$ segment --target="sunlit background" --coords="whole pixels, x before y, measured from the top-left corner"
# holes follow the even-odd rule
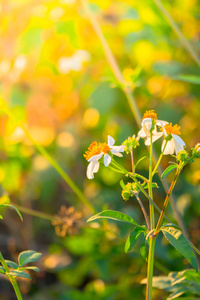
[[[103,166],[93,180],[88,180],[85,175],[87,166],[83,153],[94,140],[102,142],[107,141],[108,134],[114,137],[118,146],[128,137],[138,133],[138,128],[126,98],[115,77],[105,57],[102,47],[80,2],[73,0],[48,1],[40,0],[1,0],[0,5],[0,95],[7,103],[15,117],[15,122],[2,113],[0,117],[0,182],[3,190],[9,194],[13,203],[51,215],[70,215],[74,220],[74,229],[68,225],[64,228],[57,227],[48,220],[24,214],[23,224],[13,211],[7,211],[1,223],[1,250],[8,259],[14,259],[21,250],[32,249],[44,253],[39,263],[41,274],[32,274],[32,281],[20,280],[19,285],[26,299],[79,299],[86,300],[99,299],[114,300],[135,299],[144,299],[145,287],[139,283],[146,275],[146,263],[140,254],[136,244],[135,252],[124,254],[124,242],[131,228],[124,224],[109,223],[107,231],[103,230],[100,223],[93,223],[89,225],[85,222],[92,214],[67,185],[46,159],[36,149],[19,126],[22,123],[26,125],[32,138],[46,149],[49,154],[59,163],[98,211],[109,208],[123,211],[133,216],[143,225],[143,220],[138,206],[134,199],[126,202],[122,199],[120,184],[121,174],[115,174]],[[157,113],[159,119],[180,124],[182,136],[188,150],[200,141],[200,131],[199,68],[185,49],[158,8],[153,1],[101,1],[90,2],[90,8],[98,20],[120,68],[127,84],[133,89],[137,104],[142,114],[147,110],[154,109]],[[183,218],[193,243],[199,248],[200,220],[199,184],[200,180],[199,163],[195,162],[186,167],[175,190],[175,197],[178,209]],[[176,21],[183,34],[198,52],[200,35],[199,2],[195,0],[162,1],[165,7]],[[179,271],[188,267],[187,262],[160,238],[156,250],[156,258],[155,275],[170,271]],[[10,286],[2,275],[0,279],[1,299],[15,299]],[[137,159],[144,155],[149,155],[147,149],[143,146],[135,155]],[[167,294],[162,290],[155,290],[155,299],[163,299]],[[161,206],[162,188],[155,192],[157,198],[156,202]],[[146,174],[146,161],[141,164],[141,171]],[[164,157],[162,166],[166,168],[169,157]],[[129,158],[125,157],[123,161],[129,169]],[[159,153],[161,142],[155,144],[156,151]],[[168,213],[173,219],[173,212],[169,209]],[[162,186],[157,176],[158,184]]]

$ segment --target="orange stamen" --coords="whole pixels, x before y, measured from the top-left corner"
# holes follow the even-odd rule
[[[92,156],[100,154],[102,151],[105,154],[109,152],[111,148],[105,143],[97,143],[95,140],[89,147],[88,149],[83,156],[87,159],[85,160],[89,160]]]
[[[87,152],[86,150],[84,155],[83,155],[86,159],[87,160],[93,156],[101,153],[101,150],[97,142],[95,141],[89,146]]]
[[[172,127],[172,123],[168,124],[167,123],[164,127],[166,131],[168,134],[172,134],[181,135],[180,128],[181,127],[176,124],[173,126]]]
[[[155,110],[148,110],[150,111],[146,111],[144,114],[143,119],[148,118],[155,119],[156,121],[157,117],[157,114],[153,111]]]

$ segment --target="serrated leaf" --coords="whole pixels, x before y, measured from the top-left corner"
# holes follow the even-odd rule
[[[32,270],[38,272],[40,272],[39,268],[34,266],[29,266],[31,267],[25,267],[21,269],[26,270]]]
[[[6,275],[10,275],[13,276],[26,278],[31,279],[30,275],[27,273],[21,270],[14,270],[12,271],[8,272],[10,273],[6,273]]]
[[[18,269],[18,267],[19,267],[17,263],[14,262],[9,260],[5,260],[6,264],[10,267],[14,269]]]
[[[185,257],[186,257],[197,273],[198,271],[198,267],[197,263],[196,258],[192,249],[188,241],[182,233],[181,231],[175,228],[171,227],[164,227],[166,228],[162,228],[161,230],[166,238],[173,247],[178,251]]]
[[[147,159],[147,156],[143,156],[145,157],[140,158],[135,165],[135,170],[136,168],[140,162],[142,162],[146,157]]]
[[[9,207],[14,209],[18,214],[22,222],[23,220],[22,216],[20,212],[15,206],[8,204],[2,204],[1,203],[0,208],[5,207]]]
[[[162,179],[166,177],[170,172],[178,167],[177,165],[171,165],[167,167],[164,171],[161,176]]]
[[[24,251],[20,253],[18,258],[19,264],[20,267],[25,266],[23,265],[27,264],[31,262],[35,262],[36,261],[41,257],[42,253],[38,253],[38,252],[31,250],[27,250],[29,251]]]
[[[128,253],[131,250],[138,240],[140,236],[144,231],[144,228],[143,228],[139,226],[140,227],[135,227],[133,231],[131,232],[126,241],[124,251],[126,252],[124,253]]]
[[[106,218],[119,221],[127,222],[132,224],[136,226],[141,226],[135,222],[131,217],[123,213],[117,211],[109,210],[105,210],[93,216],[86,221],[88,222],[93,221],[97,219]]]

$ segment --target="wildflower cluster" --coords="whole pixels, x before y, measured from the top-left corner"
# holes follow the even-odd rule
[[[132,137],[128,137],[128,139],[127,139],[122,143],[124,146],[124,151],[127,153],[125,154],[129,154],[132,150],[137,148],[140,144],[139,143],[139,137],[136,138],[134,134]]]
[[[129,216],[121,212],[110,210],[103,211],[91,217],[88,221],[92,221],[101,218],[106,218],[114,220],[124,221],[132,224],[134,228],[127,239],[125,246],[125,253],[129,252],[136,243],[140,243],[140,252],[145,259],[148,247],[148,258],[146,299],[152,300],[152,282],[155,244],[158,233],[162,233],[167,240],[186,257],[197,272],[198,266],[192,248],[200,254],[200,251],[194,247],[191,248],[191,243],[184,236],[180,229],[175,228],[174,225],[165,214],[171,195],[181,171],[186,164],[192,162],[196,158],[200,158],[200,142],[193,148],[191,154],[185,149],[185,143],[180,136],[181,134],[180,126],[177,124],[173,124],[163,120],[159,120],[153,109],[144,114],[138,134],[128,138],[123,142],[121,146],[114,146],[115,140],[110,136],[108,136],[108,143],[102,143],[93,142],[85,153],[84,156],[89,163],[87,170],[87,177],[90,179],[94,178],[94,174],[99,170],[99,163],[103,162],[106,167],[110,167],[112,170],[123,174],[128,182],[125,184],[121,179],[120,184],[122,188],[122,198],[126,201],[134,197],[141,209],[146,225],[140,225]],[[169,173],[174,172],[174,176],[168,191],[166,189],[166,194],[163,200],[162,211],[154,201],[154,196],[153,189],[158,187],[157,183],[153,180],[156,173],[161,162],[163,155],[170,155],[176,158],[176,162],[173,162],[162,172],[161,179],[164,179]],[[143,174],[137,174],[138,165],[146,156],[140,158],[135,164],[134,153],[135,149],[140,145],[139,141],[142,137],[145,141],[145,145],[149,146],[149,175],[147,179]],[[127,170],[115,160],[114,156],[123,157],[121,152],[125,152],[126,154],[130,154],[131,162],[131,171]],[[157,162],[153,167],[153,143],[162,137],[161,152]],[[140,197],[145,197],[149,202],[149,212]],[[155,213],[155,209],[160,213],[158,219]],[[162,225],[165,217],[169,223]]]

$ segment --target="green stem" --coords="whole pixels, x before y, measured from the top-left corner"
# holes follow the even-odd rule
[[[24,125],[20,125],[20,126],[23,130],[28,138],[33,144],[38,151],[43,155],[56,170],[61,176],[64,180],[70,187],[82,202],[94,213],[96,212],[94,208],[89,202],[82,192],[81,191],[71,179],[60,166],[48,153],[43,147],[34,140]]]
[[[97,20],[95,16],[91,11],[87,0],[81,0],[84,9],[90,21],[94,31],[99,39],[100,42],[102,46],[106,59],[112,70],[115,77],[121,86],[121,87],[124,92],[131,110],[135,118],[137,124],[140,129],[141,125],[142,118],[135,99],[134,97],[133,90],[130,86],[126,85],[126,83],[121,71],[114,56],[110,47],[104,36],[100,25]],[[179,213],[177,209],[175,201],[173,197],[173,195],[171,195],[171,202],[174,213],[176,215],[177,221],[180,227],[186,236],[188,236],[187,230]],[[169,187],[167,182],[165,178],[162,182],[164,188],[166,193],[167,193]],[[160,177],[161,177],[162,172],[161,168],[158,168],[158,172]],[[157,157],[154,151],[153,154],[155,161],[157,161]]]
[[[161,213],[161,210],[157,205],[149,196],[141,185],[136,178],[133,178],[134,182],[137,183],[137,184],[141,191],[152,204],[156,209],[157,211]],[[171,223],[173,222],[165,215],[164,216],[166,219],[167,220]]]
[[[7,276],[13,287],[18,300],[23,300],[22,296],[17,283],[14,276],[9,275],[5,274]],[[10,272],[10,271],[5,261],[1,252],[0,253],[0,260],[7,274],[8,273]]]
[[[14,203],[11,204],[16,207],[19,211],[29,215],[43,219],[45,219],[51,221],[59,221],[63,222],[63,220],[62,219],[58,217],[52,216],[48,214],[34,210],[30,208],[28,208],[18,205]]]
[[[146,300],[151,300],[152,298],[152,284],[153,276],[154,258],[155,247],[156,237],[154,236],[150,236],[149,250],[148,259],[147,277]]]
[[[174,178],[171,184],[168,192],[163,205],[163,208],[159,217],[159,219],[156,227],[155,234],[157,234],[158,233],[160,228],[162,224],[162,222],[164,215],[165,212],[169,202],[171,194],[177,181],[179,175],[182,169],[182,168],[183,167],[179,166],[176,171]]]
[[[152,283],[153,277],[154,261],[154,257],[155,243],[156,239],[153,234],[150,237],[149,251],[148,258],[147,277],[146,296],[146,300],[151,300],[152,298]],[[150,131],[150,145],[149,164],[149,179],[148,188],[149,196],[153,201],[152,181],[152,151],[153,147],[152,136],[152,132],[154,125],[153,119],[152,121],[152,127]],[[153,204],[150,202],[149,201],[150,219],[150,230],[153,230],[155,225],[154,208]]]
[[[135,172],[134,161],[133,151],[131,148],[130,152],[131,156],[131,162],[132,170],[133,176]]]
[[[150,131],[150,147],[149,164],[149,185],[148,183],[149,189],[148,187],[149,192],[149,196],[152,200],[153,199],[152,182],[152,149],[153,145],[152,140],[152,128]],[[150,226],[151,230],[153,230],[155,225],[154,211],[154,207],[150,201],[149,205],[150,213]]]
[[[156,165],[152,173],[152,177],[153,177],[157,170],[163,156],[164,151],[168,142],[169,141],[165,140],[165,144],[162,152],[161,153]]]

